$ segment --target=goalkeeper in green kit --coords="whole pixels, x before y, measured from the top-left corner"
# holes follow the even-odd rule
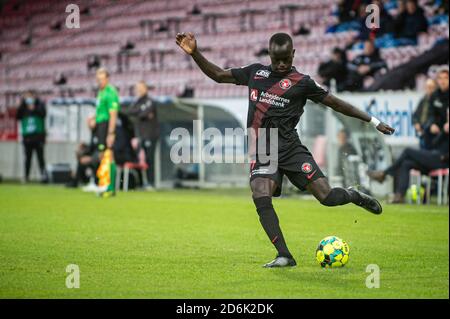
[[[99,155],[101,162],[97,175],[99,178],[99,191],[102,196],[106,197],[115,194],[115,182],[116,168],[113,155],[113,148],[115,140],[116,123],[120,108],[118,92],[109,82],[109,73],[105,68],[99,68],[96,73],[96,78],[99,89],[96,106],[96,125],[94,131],[95,142],[98,146]]]

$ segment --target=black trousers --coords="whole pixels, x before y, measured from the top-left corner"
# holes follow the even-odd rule
[[[25,179],[29,181],[29,177],[31,166],[33,152],[36,152],[38,160],[40,170],[42,178],[46,178],[47,176],[45,168],[44,149],[45,141],[40,141],[33,140],[31,141],[23,141],[24,148],[25,160]]]
[[[155,174],[154,161],[156,147],[157,139],[145,140],[145,139],[141,141],[141,146],[144,150],[146,159],[146,163],[147,163],[149,167],[147,171],[147,175],[148,183],[153,186],[154,186],[154,179]]]
[[[404,195],[408,189],[409,183],[409,173],[412,168],[420,171],[425,174],[432,170],[446,167],[449,165],[441,160],[441,154],[437,151],[424,150],[408,148],[403,151],[403,152],[399,158],[387,169],[385,171],[386,174],[396,177],[396,180],[394,192]]]

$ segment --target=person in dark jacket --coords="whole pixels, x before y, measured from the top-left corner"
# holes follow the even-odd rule
[[[38,98],[33,92],[29,91],[24,94],[16,114],[16,119],[20,122],[20,126],[24,148],[25,164],[25,170],[24,181],[29,182],[29,177],[33,152],[36,152],[41,174],[41,182],[47,183],[48,179],[45,167],[44,149],[46,136],[45,124],[46,110],[45,103]]]
[[[83,142],[78,145],[76,152],[77,164],[77,168],[70,181],[66,186],[75,188],[78,187],[79,183],[86,183],[89,181],[90,177],[94,177],[96,171],[100,162],[97,142],[98,140],[94,133],[96,123],[95,116],[90,116],[87,120],[87,125],[91,133],[90,143],[85,143]]]
[[[437,77],[436,81],[438,85],[438,89],[431,95],[430,100],[431,109],[430,120],[431,124],[430,128],[430,132],[435,135],[441,134],[441,127],[445,124],[449,107],[449,71],[446,67],[437,73]]]
[[[385,61],[380,57],[379,51],[371,40],[364,41],[364,52],[353,60],[347,66],[349,72],[347,82],[346,89],[353,91],[363,90],[364,79],[369,76],[373,76],[379,71],[383,69],[387,69],[387,65]]]
[[[416,133],[420,140],[419,144],[421,149],[430,149],[431,147],[432,136],[429,131],[431,123],[430,124],[431,103],[430,105],[431,97],[436,89],[436,82],[432,78],[428,78],[426,82],[425,89],[425,95],[421,99],[418,104],[416,109],[413,114],[412,121]]]
[[[135,86],[135,94],[137,98],[136,102],[127,109],[126,114],[132,118],[135,126],[135,134],[139,139],[140,147],[144,149],[145,153],[146,161],[149,166],[147,173],[148,181],[152,187],[154,184],[154,160],[156,143],[159,137],[159,124],[157,114],[157,102],[152,99],[149,95],[149,89],[147,85],[144,81],[139,81]]]
[[[395,192],[393,203],[403,203],[405,194],[409,184],[409,172],[412,168],[418,170],[425,174],[429,173],[431,170],[449,167],[449,122],[448,87],[448,70],[441,70],[438,75],[437,81],[440,88],[432,95],[437,99],[447,94],[446,105],[440,100],[434,104],[431,101],[431,120],[433,123],[430,127],[430,131],[434,136],[431,141],[431,150],[420,150],[407,148],[395,162],[390,167],[383,171],[376,171],[368,172],[369,177],[379,182],[384,182],[386,175],[398,176],[394,191]]]
[[[428,22],[425,16],[424,10],[419,6],[417,0],[408,0],[400,2],[399,11],[399,15],[394,19],[395,36],[397,39],[401,39],[405,41],[410,41],[410,44],[417,44],[417,37],[419,33],[423,32],[427,32],[428,28]]]
[[[364,41],[373,38],[373,37],[378,38],[393,31],[393,18],[386,9],[382,0],[372,0],[370,4],[376,5],[379,9],[379,24],[377,28],[368,28],[367,23],[366,24],[369,14],[366,10],[367,6],[365,4],[359,9],[363,11],[361,15],[360,20],[361,29],[360,30],[359,37],[358,35],[359,40]]]
[[[347,75],[347,63],[346,52],[341,49],[337,47],[333,49],[332,55],[330,60],[319,65],[318,74],[323,78],[323,84],[330,88],[330,81],[335,78],[337,91],[342,91],[345,87]]]

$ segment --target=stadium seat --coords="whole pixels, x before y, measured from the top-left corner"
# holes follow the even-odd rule
[[[122,171],[124,176],[123,181],[123,188],[122,188],[124,192],[127,192],[129,188],[129,179],[130,171],[134,169],[135,170],[139,170],[142,172],[143,184],[146,185],[148,184],[147,178],[147,174],[146,173],[149,167],[146,163],[141,163],[127,162],[122,166],[117,165],[116,186],[116,190],[120,189],[120,178],[122,173]]]
[[[438,181],[438,187],[437,191],[438,195],[437,201],[438,205],[443,205],[441,204],[447,205],[448,201],[448,197],[449,175],[449,168],[444,168],[446,169],[439,169],[429,172],[428,176],[427,185],[426,190],[427,188],[427,199],[428,205],[430,202],[429,198],[431,191],[431,180],[433,177],[437,177]]]
[[[428,175],[424,175],[419,171],[414,169],[410,170],[410,188],[413,184],[413,179],[416,178],[416,184],[419,188],[422,183],[422,179],[426,180],[425,181],[426,187],[426,203],[430,205],[431,199],[431,186],[432,178],[437,178],[437,205],[447,205],[448,201],[449,172],[449,167],[444,169],[437,169],[429,172]],[[417,196],[416,204],[421,204],[421,196]],[[408,202],[411,203],[412,199],[408,196]]]

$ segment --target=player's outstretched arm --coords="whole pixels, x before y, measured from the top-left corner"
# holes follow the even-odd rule
[[[231,70],[225,70],[214,64],[208,61],[200,52],[197,47],[197,42],[194,35],[191,33],[178,33],[176,37],[176,41],[177,45],[181,47],[185,52],[190,55],[202,71],[210,78],[215,81],[219,83],[237,83],[231,72]]]
[[[342,114],[359,119],[363,121],[372,123],[377,130],[384,134],[388,135],[392,135],[395,130],[387,124],[382,122],[376,118],[371,116],[367,113],[358,109],[349,103],[340,99],[332,94],[328,94],[322,102],[325,105]]]

